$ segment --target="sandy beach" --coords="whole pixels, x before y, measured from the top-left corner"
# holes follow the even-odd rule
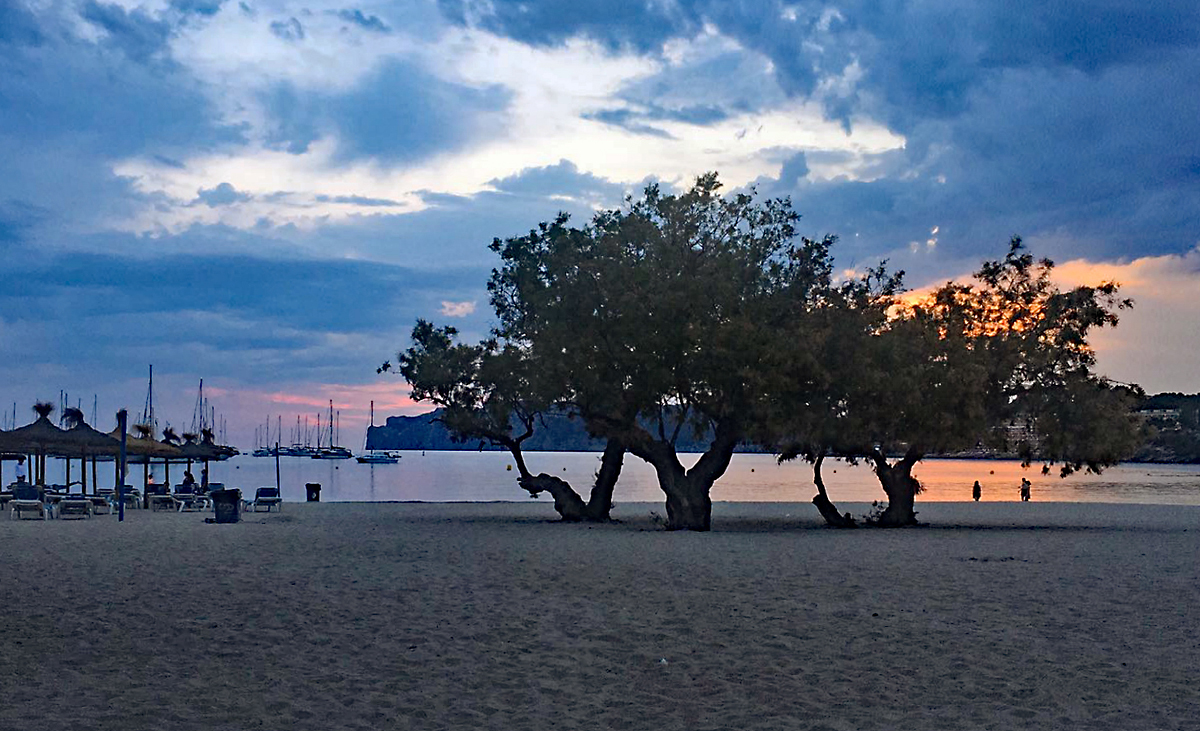
[[[809,504],[716,504],[711,534],[663,533],[650,518],[662,505],[623,504],[614,513],[622,522],[596,526],[559,524],[546,503],[436,504],[287,504],[282,513],[249,514],[237,525],[206,525],[205,514],[131,512],[123,525],[105,515],[86,521],[0,521],[0,693],[0,729],[892,729],[1200,729],[1200,568],[1200,507],[1034,503],[919,505],[926,527],[892,531],[837,531],[824,528]]]

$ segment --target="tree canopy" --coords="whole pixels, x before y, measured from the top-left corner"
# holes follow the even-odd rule
[[[1053,262],[1034,259],[1014,237],[1004,258],[985,262],[970,283],[949,282],[922,296],[903,291],[903,272],[890,272],[884,263],[847,282],[832,277],[832,235],[817,240],[797,235],[798,215],[787,199],[757,200],[753,192],[722,196],[716,174],[707,174],[681,195],[666,194],[653,184],[619,210],[602,211],[583,227],[572,227],[564,214],[522,235],[491,243],[500,260],[487,285],[497,319],[490,337],[477,345],[458,344],[455,329],[417,321],[412,347],[400,354],[399,370],[413,385],[413,397],[443,406],[446,425],[464,438],[484,438],[513,451],[526,490],[550,490],[563,517],[605,519],[624,451],[653,465],[666,499],[668,529],[708,530],[711,519],[711,486],[725,471],[737,444],[752,441],[813,463],[820,512],[834,525],[855,524],[833,506],[819,475],[825,457],[869,462],[889,500],[877,524],[896,526],[915,523],[914,499],[921,489],[911,470],[925,455],[989,445],[1017,448],[1025,457],[1059,464],[1063,473],[1112,465],[1134,447],[1136,426],[1128,412],[1138,391],[1097,377],[1089,336],[1095,328],[1117,325],[1117,311],[1130,305],[1113,282],[1061,291],[1051,280]],[[608,439],[605,462],[588,506],[560,479],[528,473],[519,447],[548,408],[562,409],[582,419],[591,434]],[[688,470],[675,449],[683,430],[713,435],[708,448]]]

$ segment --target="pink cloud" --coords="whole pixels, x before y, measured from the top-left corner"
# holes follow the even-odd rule
[[[456,302],[448,301],[442,301],[440,313],[444,316],[451,317],[465,317],[475,312],[476,306],[473,301]]]

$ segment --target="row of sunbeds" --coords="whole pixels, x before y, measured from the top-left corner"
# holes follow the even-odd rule
[[[10,487],[11,493],[0,493],[0,504],[7,501],[11,519],[34,518],[44,520],[55,518],[89,518],[95,515],[116,512],[115,490],[102,488],[97,495],[70,494],[52,489],[26,483],[14,483]],[[165,486],[159,491],[148,496],[148,504],[151,510],[171,510],[176,512],[213,510],[213,500],[207,492],[198,492],[191,486],[177,485],[174,492],[167,492]],[[282,510],[282,499],[276,487],[261,487],[256,490],[254,500],[242,500],[241,510],[254,512]],[[142,508],[142,495],[137,489],[126,486],[124,493],[127,508]],[[210,492],[224,488],[223,483],[209,483]]]

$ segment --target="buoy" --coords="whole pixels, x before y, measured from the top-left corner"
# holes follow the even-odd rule
[[[506,465],[506,471],[511,471],[512,469],[512,465],[510,464],[508,465]]]

